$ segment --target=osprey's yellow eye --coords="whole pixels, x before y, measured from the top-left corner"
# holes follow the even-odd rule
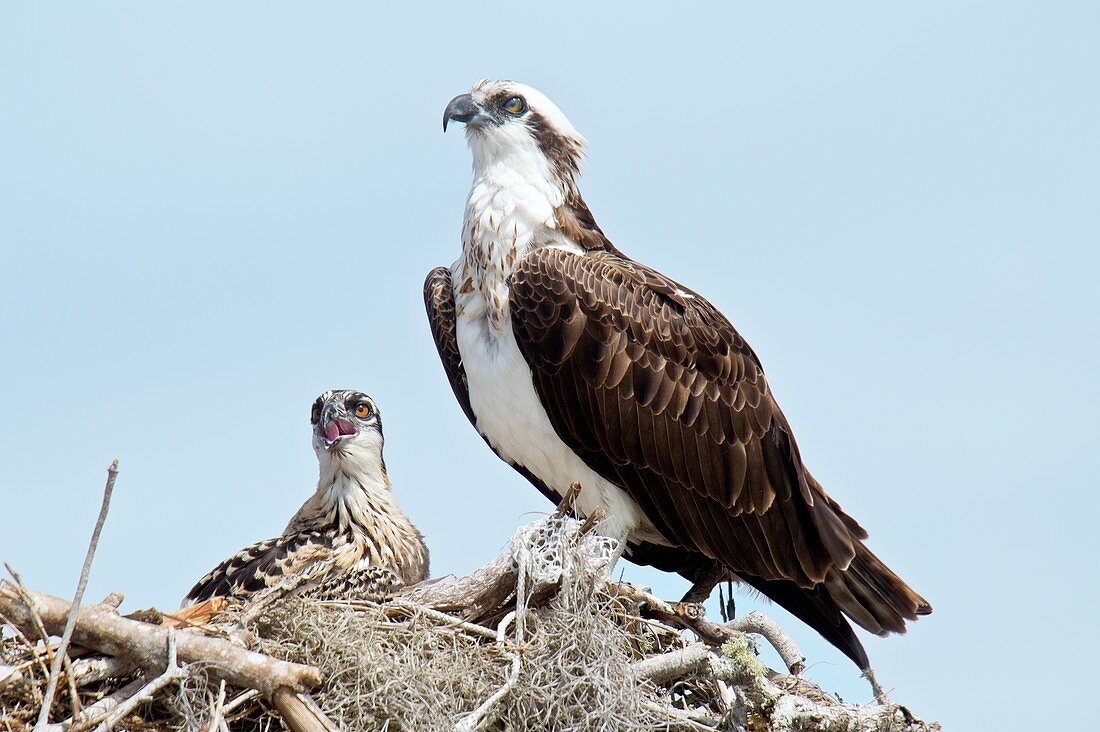
[[[363,402],[356,407],[354,412],[357,417],[362,418],[366,418],[372,416],[372,410],[371,406],[367,402]]]
[[[503,107],[505,111],[512,115],[518,116],[519,115],[526,111],[526,101],[520,96],[513,96],[505,101]]]

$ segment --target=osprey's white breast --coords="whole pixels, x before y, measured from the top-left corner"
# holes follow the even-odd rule
[[[533,190],[528,198],[507,195],[517,191],[514,185],[504,190],[483,181],[475,182],[467,209],[463,236],[464,254],[452,267],[452,281],[456,297],[456,337],[467,379],[471,407],[475,415],[477,429],[506,461],[525,467],[559,495],[564,495],[574,481],[583,485],[576,507],[587,516],[598,506],[608,513],[601,532],[613,537],[667,544],[627,493],[592,470],[557,435],[534,387],[531,371],[518,346],[510,321],[508,278],[525,255],[539,246],[555,246],[582,254],[579,247],[564,240],[553,228],[553,209]]]

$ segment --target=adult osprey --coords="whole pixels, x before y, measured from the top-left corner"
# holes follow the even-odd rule
[[[382,424],[376,404],[368,395],[352,390],[331,390],[320,395],[312,405],[310,421],[313,427],[312,443],[320,465],[320,476],[315,493],[300,507],[280,536],[253,544],[220,563],[188,592],[184,602],[196,602],[218,596],[245,597],[295,575],[304,580],[301,591],[327,595],[351,594],[379,597],[389,594],[394,588],[426,579],[428,572],[428,551],[420,534],[393,499],[384,461]]]
[[[756,355],[723,315],[703,297],[617,250],[597,225],[576,186],[585,141],[556,106],[540,92],[515,82],[484,80],[446,105],[443,122],[464,122],[475,173],[462,224],[462,254],[451,267],[432,270],[425,284],[426,305],[437,349],[462,410],[493,450],[553,499],[580,481],[579,510],[587,514],[600,505],[609,515],[603,530],[627,542],[626,555],[633,561],[680,573],[695,583],[687,598],[701,601],[722,578],[743,580],[808,623],[865,670],[870,664],[845,615],[876,635],[904,631],[904,622],[931,611],[930,606],[865,547],[866,532],[829,497],[804,467],[790,428],[771,393]]]

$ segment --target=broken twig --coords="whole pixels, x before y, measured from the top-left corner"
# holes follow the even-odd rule
[[[147,684],[113,710],[101,724],[96,728],[95,732],[109,732],[134,709],[141,703],[151,700],[161,689],[170,684],[178,681],[186,675],[185,671],[177,662],[176,634],[174,629],[169,628],[167,632],[167,646],[166,650],[167,660],[165,671]]]
[[[67,655],[67,650],[72,634],[76,615],[88,582],[92,563],[97,547],[100,535],[108,513],[111,498],[118,471],[118,461],[116,458],[107,469],[108,473],[100,510],[90,541],[71,608],[62,634],[60,643],[54,657],[42,707],[34,729],[41,730],[48,723],[50,709],[55,693],[63,661],[68,665],[66,669],[70,692],[74,707],[74,715],[79,713],[79,699]]]
[[[293,732],[338,732],[339,728],[326,716],[309,694],[302,692],[296,692],[286,687],[282,687],[276,690],[272,696],[272,702],[289,729]]]

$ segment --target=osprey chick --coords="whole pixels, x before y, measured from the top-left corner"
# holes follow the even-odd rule
[[[451,267],[432,270],[425,284],[426,306],[438,351],[462,410],[491,448],[555,501],[575,480],[583,486],[577,508],[586,515],[601,506],[609,516],[600,529],[626,542],[625,555],[633,561],[682,574],[695,583],[688,599],[704,600],[716,582],[729,578],[746,582],[805,621],[865,670],[870,664],[845,615],[876,635],[904,631],[906,621],[931,612],[931,607],[865,547],[866,532],[827,495],[803,464],[792,431],[772,394],[757,356],[724,316],[701,295],[621,253],[600,230],[575,183],[586,142],[559,109],[539,91],[511,81],[482,80],[447,104],[442,123],[463,122],[473,158],[473,183],[465,206],[461,255]]]
[[[310,419],[313,429],[312,441],[321,472],[315,493],[300,507],[280,536],[250,545],[219,564],[188,592],[184,602],[196,602],[218,596],[244,596],[274,585],[291,576],[301,577],[305,591],[329,595],[346,594],[386,596],[395,588],[427,579],[428,551],[422,537],[394,500],[382,455],[384,442],[380,415],[374,401],[364,393],[352,390],[326,391],[313,402]]]

